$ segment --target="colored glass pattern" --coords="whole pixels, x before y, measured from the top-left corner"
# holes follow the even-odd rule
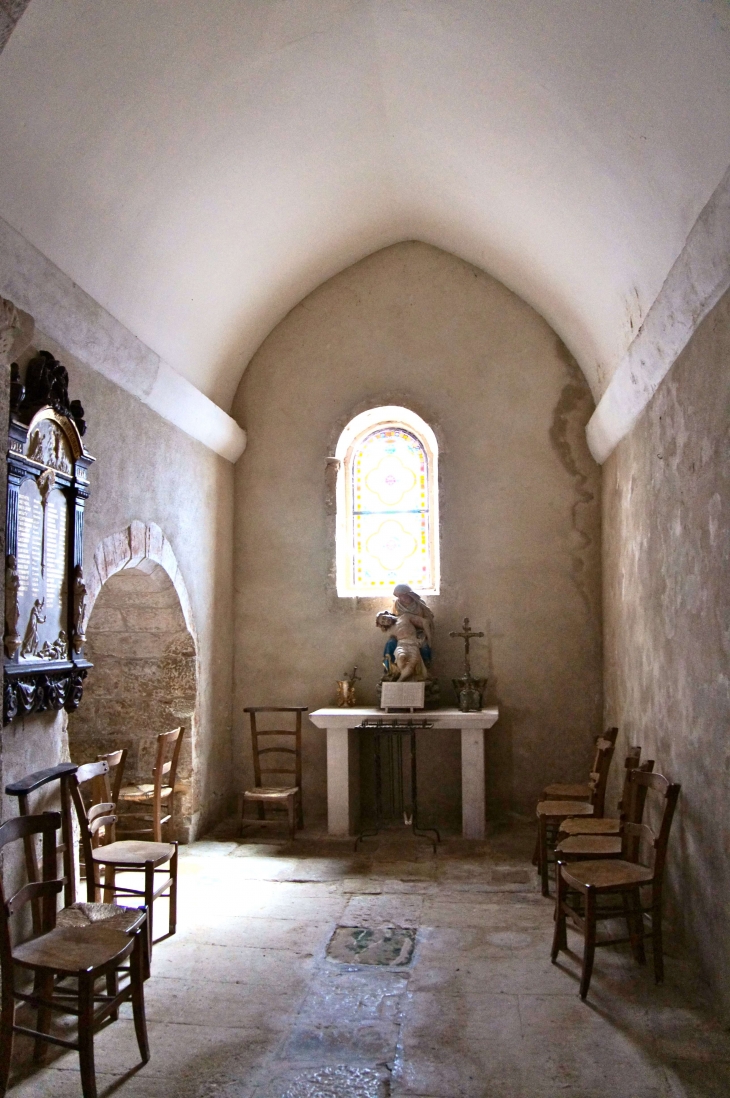
[[[376,429],[366,436],[356,449],[352,459],[353,583],[359,592],[384,593],[396,583],[406,583],[419,589],[432,587],[431,547],[430,543],[428,461],[424,447],[415,435],[400,426],[388,426]]]

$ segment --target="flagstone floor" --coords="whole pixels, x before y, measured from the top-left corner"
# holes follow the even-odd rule
[[[571,952],[551,965],[552,903],[540,896],[531,864],[532,829],[516,824],[480,844],[447,838],[437,852],[399,830],[368,841],[357,855],[351,845],[308,833],[293,844],[227,840],[224,835],[182,848],[178,934],[156,945],[146,999],[152,1058],[141,1068],[129,1011],[95,1039],[99,1098],[469,1098],[726,1098],[730,1093],[730,1034],[707,1012],[704,988],[681,958],[667,957],[667,980],[661,988],[619,946],[599,951],[587,1004],[578,999],[579,939],[570,934]],[[32,1068],[21,1037],[10,1098],[75,1098],[82,1093],[75,1052],[50,1053],[47,1066]],[[155,926],[164,926],[166,913],[159,911]]]

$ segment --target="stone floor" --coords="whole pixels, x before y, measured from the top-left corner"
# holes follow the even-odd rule
[[[434,857],[428,844],[396,832],[368,842],[357,855],[351,845],[309,835],[287,844],[210,840],[185,847],[181,858],[180,919],[177,936],[155,946],[152,977],[145,987],[152,1060],[141,1069],[129,1014],[96,1037],[99,1094],[131,1098],[529,1098],[726,1098],[730,1093],[730,1034],[705,1010],[702,987],[679,959],[667,957],[667,981],[661,988],[618,947],[599,950],[588,1003],[577,996],[579,957],[574,951],[551,965],[552,904],[540,897],[529,861],[533,831],[515,825],[481,844],[447,839]],[[369,928],[367,957],[377,960],[377,937],[390,938],[385,928],[417,928],[411,961],[384,967],[329,958],[326,951],[337,927]],[[60,1053],[39,1071],[20,1064],[11,1093],[15,1098],[80,1096],[76,1053]],[[383,957],[398,960],[409,954],[392,947]],[[341,931],[332,951],[344,958]]]

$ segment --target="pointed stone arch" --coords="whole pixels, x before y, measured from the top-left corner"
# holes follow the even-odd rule
[[[126,528],[108,536],[98,544],[86,576],[87,602],[84,626],[87,638],[86,653],[94,664],[81,705],[69,720],[69,744],[73,761],[88,761],[98,755],[122,747],[127,749],[126,781],[150,782],[158,733],[181,724],[187,729],[178,769],[175,820],[175,834],[182,842],[190,839],[198,809],[196,774],[199,702],[199,669],[198,646],[189,595],[170,542],[158,525],[135,520]]]
[[[198,644],[189,595],[171,545],[161,528],[156,523],[144,523],[135,519],[128,527],[103,539],[96,548],[91,568],[86,578],[87,594],[87,604],[84,626],[88,623],[91,612],[103,585],[111,576],[125,568],[135,568],[147,561],[161,566],[169,577],[178,596],[187,628],[193,638],[197,654]]]

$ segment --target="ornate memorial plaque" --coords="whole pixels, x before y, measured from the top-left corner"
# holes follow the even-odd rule
[[[7,533],[4,652],[4,722],[34,711],[77,708],[90,664],[83,656],[86,591],[83,579],[83,513],[88,493],[88,470],[94,459],[84,451],[82,440],[86,427],[80,402],[68,400],[68,376],[64,367],[48,352],[42,351],[28,364],[25,386],[21,382],[17,365],[11,368],[11,411],[8,454]]]

